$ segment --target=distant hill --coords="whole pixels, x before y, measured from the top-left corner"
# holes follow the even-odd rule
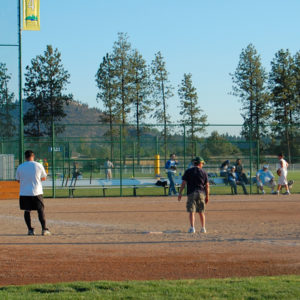
[[[65,106],[65,112],[67,115],[62,121],[61,123],[66,124],[100,124],[99,119],[102,113],[101,109],[94,108],[90,108],[87,104],[81,103],[78,101],[72,101],[70,104]],[[62,136],[71,137],[93,137],[102,136],[106,130],[102,126],[94,127],[96,126],[91,127],[85,126],[66,126],[66,129]],[[11,111],[17,127],[19,123],[19,107],[17,107]],[[25,114],[29,107],[28,103],[24,102],[23,110]]]
[[[100,109],[95,108],[91,108],[86,104],[81,103],[77,101],[72,101],[70,104],[65,106],[65,112],[67,115],[62,122],[64,124],[73,124],[73,126],[66,126],[65,133],[64,131],[63,136],[70,137],[93,137],[102,136],[105,132],[107,130],[100,126],[75,126],[75,124],[100,124],[99,119],[102,113]]]

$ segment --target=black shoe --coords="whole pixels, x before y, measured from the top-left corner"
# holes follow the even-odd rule
[[[35,235],[34,228],[28,230],[28,235],[30,236],[34,236]]]

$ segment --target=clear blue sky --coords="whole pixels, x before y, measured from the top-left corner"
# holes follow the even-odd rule
[[[264,65],[269,71],[271,61],[278,49],[289,49],[293,55],[300,50],[300,0],[254,0],[250,1],[234,0],[213,0],[209,1],[197,0],[94,0],[87,1],[76,0],[41,0],[41,32],[24,31],[22,35],[23,55],[23,71],[33,57],[44,52],[46,45],[50,44],[61,52],[63,65],[71,75],[68,91],[73,93],[75,99],[87,103],[91,106],[101,107],[96,101],[97,88],[95,82],[95,74],[103,56],[111,51],[118,32],[127,32],[133,48],[137,48],[149,64],[157,51],[161,51],[166,61],[172,85],[177,89],[184,73],[192,73],[194,84],[198,92],[200,106],[208,116],[208,123],[242,123],[239,100],[230,94],[232,85],[229,73],[234,72],[238,62],[240,53],[249,43],[253,43],[261,56]],[[16,14],[17,0],[1,0],[0,15],[0,43],[17,43],[16,24],[17,18]],[[16,49],[0,49],[0,61],[6,62],[14,78],[16,74],[16,63],[17,53]],[[178,112],[179,100],[176,94],[169,104],[173,122],[178,121],[180,117]]]

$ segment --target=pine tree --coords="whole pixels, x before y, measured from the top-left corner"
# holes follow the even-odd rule
[[[277,52],[271,63],[271,70],[269,76],[269,88],[271,93],[270,98],[273,112],[272,115],[275,126],[275,136],[279,137],[284,136],[281,146],[287,153],[288,161],[291,162],[291,154],[294,132],[293,132],[298,119],[297,112],[297,107],[299,104],[297,98],[295,68],[294,60],[289,51],[281,49]]]
[[[271,112],[268,103],[268,93],[266,84],[267,80],[267,74],[265,70],[262,66],[260,57],[252,44],[249,44],[241,53],[239,63],[234,74],[231,74],[233,82],[233,95],[238,96],[242,104],[242,116],[244,120],[242,134],[247,139],[251,138],[258,141],[262,150],[263,147],[262,138],[267,132],[266,125]]]
[[[131,45],[128,40],[129,38],[126,33],[118,33],[118,40],[114,43],[112,56],[111,54],[114,76],[114,80],[116,92],[117,108],[120,114],[121,120],[123,127],[123,131],[122,135],[124,139],[125,133],[125,125],[127,121],[128,114],[130,113],[131,101],[132,100],[131,93],[131,88],[130,65],[130,58],[132,54]]]
[[[195,154],[194,143],[193,143],[198,133],[206,131],[205,130],[204,126],[208,117],[204,114],[202,114],[203,111],[198,104],[198,97],[196,89],[192,83],[192,76],[189,72],[189,74],[184,74],[184,77],[178,90],[178,94],[180,98],[180,115],[182,116],[182,120],[181,120],[184,124],[188,125],[187,133],[190,138],[192,143],[192,147],[191,154],[193,157]]]
[[[39,55],[35,58],[31,60],[31,66],[26,67],[24,95],[25,94],[27,103],[31,104],[24,117],[25,133],[31,136],[38,136],[51,135],[53,122],[60,122],[66,115],[64,111],[64,105],[69,103],[72,98],[72,95],[64,95],[63,92],[67,84],[70,76],[68,72],[63,68],[61,61],[61,55],[58,51],[58,49],[53,50],[52,46],[48,45],[43,55]],[[64,127],[62,126],[56,125],[56,134],[64,131]]]
[[[117,130],[113,127],[113,123],[116,123],[120,121],[120,117],[119,112],[117,108],[116,93],[114,78],[114,72],[112,64],[112,60],[111,56],[107,53],[103,58],[103,59],[96,74],[96,82],[99,89],[97,96],[97,101],[102,101],[104,108],[103,114],[100,118],[100,122],[109,123],[110,128],[107,133],[110,137],[110,158],[113,159],[113,153],[114,137],[116,134]]]
[[[9,91],[8,86],[9,80],[10,82],[11,77],[8,73],[8,70],[5,63],[0,63],[0,136],[5,137],[11,137],[15,135],[15,129],[16,129],[11,112],[15,107],[14,98],[14,93],[10,92]]]
[[[154,112],[153,117],[160,123],[164,124],[163,134],[164,142],[164,148],[165,160],[166,162],[167,148],[167,124],[170,120],[170,116],[167,111],[168,109],[168,105],[167,101],[173,96],[173,91],[172,93],[173,88],[170,84],[168,77],[168,73],[166,68],[166,64],[162,55],[161,52],[155,53],[155,59],[151,62],[152,84],[153,89],[154,103],[156,108]]]
[[[136,49],[130,59],[131,72],[132,92],[132,102],[134,113],[134,117],[136,122],[137,142],[137,151],[138,165],[140,161],[140,141],[141,133],[140,126],[141,120],[144,120],[147,115],[150,111],[151,107],[151,102],[149,98],[150,93],[150,89],[149,72],[146,62],[141,55]]]

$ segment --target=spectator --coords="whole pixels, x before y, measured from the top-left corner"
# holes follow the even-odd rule
[[[169,191],[168,195],[171,196],[172,194],[177,195],[177,193],[175,187],[175,176],[178,163],[176,160],[176,155],[171,153],[170,158],[166,163],[165,167],[169,181]]]
[[[73,164],[72,175],[71,183],[70,184],[70,188],[72,185],[74,180],[74,185],[75,187],[78,177],[80,174],[78,167],[78,165],[74,160]]]
[[[223,162],[220,167],[220,176],[223,177],[227,177],[228,170],[230,163],[230,162],[231,161],[227,160]]]
[[[274,177],[271,171],[268,169],[269,167],[268,165],[264,165],[262,169],[258,171],[256,175],[257,185],[260,190],[261,190],[262,194],[265,194],[264,188],[262,187],[266,186],[270,187],[272,190],[272,194],[276,194],[276,192],[274,190],[276,186],[276,184],[274,180]]]
[[[236,162],[235,167],[236,165],[236,172],[239,178],[244,181],[245,184],[248,184],[249,182],[247,177],[245,173],[244,172],[244,171],[241,159],[237,159]]]
[[[230,172],[228,174],[228,181],[230,185],[233,189],[234,190],[234,194],[237,194],[237,185],[241,185],[243,189],[245,195],[249,194],[248,193],[246,189],[245,183],[241,180],[239,178],[237,174],[236,173],[236,167],[234,166],[232,166]]]

